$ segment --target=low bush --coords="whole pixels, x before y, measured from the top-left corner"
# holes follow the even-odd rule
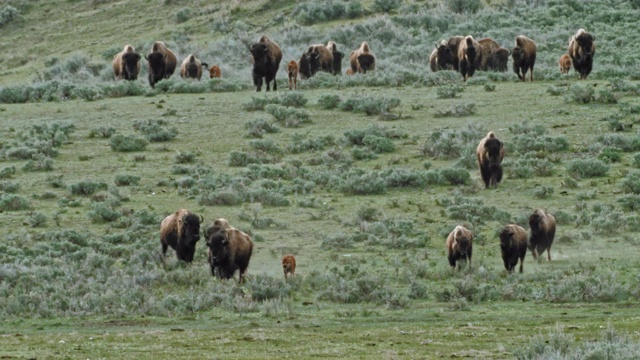
[[[31,208],[31,204],[29,200],[22,196],[14,194],[0,194],[0,211],[16,211],[27,210]]]
[[[274,117],[278,121],[282,123],[288,127],[297,127],[301,123],[306,123],[311,122],[310,115],[306,110],[288,107],[276,104],[269,104],[265,106],[265,111]]]
[[[274,125],[263,119],[254,119],[256,120],[246,122],[244,127],[248,132],[248,136],[252,138],[262,138],[265,134],[272,133],[278,133],[280,130],[278,126]]]
[[[87,196],[93,195],[95,193],[101,190],[106,190],[109,186],[105,183],[86,180],[73,184],[69,185],[69,192],[74,195]]]
[[[596,159],[578,159],[569,161],[566,165],[567,172],[574,177],[585,178],[597,177],[606,176],[610,167],[600,160]]]
[[[141,179],[141,177],[139,176],[127,174],[117,174],[114,179],[114,183],[118,186],[138,185]]]
[[[113,151],[128,152],[141,151],[145,150],[145,149],[148,144],[148,140],[134,136],[127,136],[118,134],[111,137],[110,140],[110,146]]]
[[[339,96],[330,94],[326,94],[321,96],[318,100],[318,104],[322,109],[329,110],[337,108],[340,104],[341,100]]]
[[[169,141],[175,138],[178,134],[177,128],[173,127],[168,127],[168,122],[164,120],[148,120],[146,121],[142,120],[134,123],[133,127],[137,131],[141,133],[148,141],[153,142],[160,142]]]
[[[375,98],[377,97],[361,96],[363,97],[352,98],[345,100],[339,104],[339,108],[344,111],[348,111],[357,113],[362,112],[369,116],[374,115],[381,115],[389,113],[392,110],[400,105],[401,101],[397,98],[389,97]]]
[[[447,110],[437,110],[434,116],[439,117],[461,117],[468,116],[472,115],[476,113],[476,108],[475,103],[467,103],[465,104],[461,104],[452,106]]]

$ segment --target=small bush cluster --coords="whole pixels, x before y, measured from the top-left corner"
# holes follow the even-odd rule
[[[569,161],[566,165],[567,172],[571,175],[575,177],[582,178],[601,177],[606,175],[610,167],[600,160],[596,159],[577,159]]]
[[[11,22],[21,18],[21,15],[19,10],[14,7],[9,5],[6,5],[1,8],[0,9],[0,28]]]
[[[385,97],[379,98],[367,96],[363,96],[361,97],[351,98],[343,101],[339,104],[339,108],[344,111],[357,112],[355,113],[364,112],[367,116],[376,115],[381,115],[389,113],[395,108],[399,106],[401,102],[400,99],[391,97]]]
[[[265,134],[272,133],[278,133],[280,130],[278,126],[271,123],[263,119],[257,119],[250,121],[246,122],[244,126],[248,132],[248,136],[252,138],[262,138]]]
[[[114,179],[114,183],[118,186],[123,186],[138,185],[141,179],[141,177],[139,176],[127,174],[117,174]]]
[[[142,151],[145,149],[149,142],[146,139],[131,135],[124,135],[118,134],[110,137],[110,146],[113,151],[127,152]]]
[[[438,110],[434,115],[437,117],[461,117],[468,116],[472,115],[476,113],[476,108],[475,103],[468,103],[462,104],[455,105],[451,107],[447,110]]]
[[[74,195],[87,196],[92,195],[98,191],[102,190],[106,190],[108,187],[106,183],[85,180],[74,184],[69,185],[69,192]]]
[[[337,108],[340,104],[341,100],[339,96],[334,94],[326,94],[321,96],[318,100],[318,104],[322,109],[329,110]]]
[[[296,6],[292,14],[298,22],[304,25],[310,25],[322,22],[341,19],[352,19],[364,15],[364,7],[359,1],[355,0],[342,1],[334,0],[326,0],[318,2],[304,3]]]
[[[153,142],[160,142],[169,141],[173,139],[178,135],[178,130],[174,127],[168,127],[169,122],[165,120],[142,120],[134,122],[133,128],[144,136],[148,141]]]
[[[436,90],[437,98],[442,99],[447,99],[454,98],[456,97],[458,93],[462,92],[465,88],[460,84],[444,84],[446,85],[442,85],[438,86]]]
[[[278,121],[288,127],[298,127],[302,123],[307,123],[311,122],[310,115],[306,110],[289,107],[284,106],[276,104],[269,104],[265,106],[265,111],[274,117]]]

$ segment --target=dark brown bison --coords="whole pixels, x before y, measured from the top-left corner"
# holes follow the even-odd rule
[[[464,40],[459,43],[457,54],[458,54],[458,70],[462,75],[465,82],[470,76],[471,78],[482,62],[482,47],[471,35],[464,37]]]
[[[134,47],[130,45],[126,45],[122,51],[115,55],[112,64],[114,73],[116,80],[123,79],[131,81],[136,80],[140,71],[140,65],[141,55],[135,51]]]
[[[356,72],[365,74],[367,71],[371,71],[375,70],[375,55],[371,51],[370,47],[366,41],[364,41],[357,50],[353,51],[350,56],[350,67],[355,74]]]
[[[298,63],[299,74],[301,79],[306,79],[310,78],[318,72],[320,68],[319,53],[306,53],[306,52],[302,54],[300,59]]]
[[[219,66],[215,65],[213,65],[208,69],[210,78],[221,78],[221,70]]]
[[[295,276],[296,262],[296,260],[294,256],[290,254],[286,255],[284,255],[282,259],[282,265],[284,273],[285,279],[287,281],[289,277]]]
[[[501,163],[504,157],[504,147],[502,142],[497,138],[493,132],[489,132],[486,137],[481,140],[477,148],[477,158],[478,164],[482,178],[485,184],[485,188],[489,188],[491,186],[497,187],[497,184],[501,181],[503,173]]]
[[[530,73],[530,81],[533,81],[533,71],[536,59],[536,54],[537,48],[535,42],[527,37],[522,35],[518,35],[515,40],[515,47],[512,52],[513,66],[514,71],[523,83],[526,79],[526,74],[528,70]]]
[[[203,68],[208,68],[207,64],[202,62],[192,54],[189,54],[184,60],[181,65],[180,74],[182,78],[194,78],[200,80],[202,76]]]
[[[496,70],[502,72],[506,72],[508,69],[508,61],[509,57],[511,54],[509,50],[505,48],[501,47],[495,50],[493,55],[496,62]]]
[[[559,63],[560,72],[563,74],[568,74],[572,65],[571,57],[567,54],[563,54],[559,59],[558,63]]]
[[[451,266],[457,269],[459,264],[458,260],[466,260],[467,267],[470,267],[472,255],[472,246],[473,234],[463,226],[458,225],[448,236],[446,242],[448,253],[448,259]]]
[[[342,60],[344,57],[344,53],[337,50],[337,46],[334,41],[329,41],[326,46],[331,52],[333,56],[333,69],[332,73],[335,75],[341,75],[342,73]]]
[[[239,283],[244,282],[248,265],[252,254],[253,243],[249,235],[239,230],[232,227],[226,228],[220,225],[214,225],[206,230],[207,247],[209,247],[208,258],[212,275],[216,276],[220,279],[229,279],[233,277],[235,272],[239,270]]]
[[[430,65],[431,70],[434,72],[442,70],[450,70],[454,69],[453,62],[454,64],[454,58],[453,53],[450,48],[447,40],[441,40],[436,46],[432,52],[429,59]]]
[[[162,248],[162,255],[165,256],[169,246],[175,250],[178,259],[188,263],[192,262],[197,242],[200,238],[200,225],[203,219],[185,209],[181,209],[168,216],[161,222],[160,233],[160,240]]]
[[[291,90],[297,89],[297,81],[299,69],[296,61],[293,60],[288,63],[287,70],[288,70],[289,88]]]
[[[459,71],[459,67],[458,48],[460,44],[465,38],[464,36],[453,36],[447,40],[447,45],[452,56],[452,66],[455,71]]]
[[[577,33],[570,38],[569,43],[568,52],[575,70],[579,75],[580,79],[586,80],[592,70],[593,62],[593,58],[595,54],[596,46],[594,36],[583,29],[579,29]]]
[[[261,91],[263,80],[266,85],[266,91],[270,91],[270,82],[273,81],[273,90],[277,91],[277,85],[276,76],[282,56],[282,51],[278,44],[269,39],[267,36],[263,35],[258,40],[250,46],[251,58],[251,62],[253,65],[252,75],[254,84],[256,87],[256,91]]]
[[[487,71],[500,71],[502,72],[507,71],[508,58],[510,54],[509,50],[500,46],[496,41],[490,38],[483,38],[478,40],[478,42],[482,48],[482,57],[481,59],[480,70]]]
[[[554,217],[552,214],[548,213],[541,209],[536,209],[529,218],[530,231],[530,236],[528,244],[528,248],[532,253],[533,258],[536,259],[546,251],[548,255],[548,261],[551,261],[550,250],[552,244],[555,236],[556,226],[556,222]]]
[[[511,274],[514,270],[519,258],[520,262],[519,272],[523,273],[523,264],[527,249],[527,239],[526,230],[520,226],[514,224],[510,224],[505,226],[499,234],[501,253],[505,268],[510,272]]]
[[[150,53],[145,56],[148,63],[148,77],[150,85],[154,88],[156,83],[163,79],[166,79],[172,76],[175,70],[177,63],[176,55],[169,49],[168,49],[164,43],[160,41],[156,41],[153,45]]]

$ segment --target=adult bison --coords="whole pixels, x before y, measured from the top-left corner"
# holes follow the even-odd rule
[[[465,82],[470,76],[471,78],[482,62],[482,46],[470,35],[464,38],[459,44],[457,53],[458,59],[458,70],[462,75]]]
[[[299,74],[301,79],[307,79],[313,76],[319,71],[320,67],[319,54],[317,53],[306,53],[306,52],[302,54],[300,59],[298,63]]]
[[[530,232],[530,236],[528,244],[528,248],[532,253],[533,258],[537,259],[539,255],[543,254],[546,249],[547,255],[548,261],[551,261],[550,249],[554,239],[556,230],[556,222],[554,217],[552,214],[548,213],[541,209],[536,209],[529,218]]]
[[[212,275],[216,276],[220,279],[228,279],[232,278],[235,272],[239,270],[239,283],[244,282],[246,272],[252,253],[253,243],[249,235],[233,227],[226,228],[221,225],[214,225],[206,230],[207,246],[209,247],[208,258]]]
[[[258,39],[259,40],[250,46],[251,58],[251,63],[253,64],[252,75],[254,84],[257,92],[260,92],[263,84],[263,78],[266,85],[266,91],[270,91],[270,82],[273,82],[273,90],[277,91],[277,85],[276,76],[282,56],[282,51],[278,44],[269,39],[265,34]]]
[[[192,78],[200,80],[202,76],[203,68],[208,68],[207,64],[202,62],[192,54],[189,54],[184,60],[181,65],[180,74],[181,78]]]
[[[452,56],[452,66],[455,71],[459,71],[459,67],[458,48],[460,44],[465,38],[464,36],[451,36],[447,41],[447,45]]]
[[[558,63],[559,63],[560,72],[563,74],[568,74],[572,65],[571,57],[567,54],[563,54],[559,59]]]
[[[453,66],[454,60],[453,52],[449,46],[447,40],[441,40],[436,46],[432,52],[429,59],[430,65],[431,70],[434,72],[442,70],[451,70],[455,67]]]
[[[515,224],[510,224],[505,226],[499,234],[501,253],[505,268],[510,273],[514,272],[515,267],[518,263],[518,258],[520,261],[519,273],[523,273],[523,264],[527,249],[527,238],[525,229]]]
[[[570,38],[569,43],[568,52],[576,72],[578,73],[581,80],[586,80],[592,70],[593,62],[593,58],[595,54],[596,46],[594,36],[583,29],[579,29],[577,33]]]
[[[289,62],[287,67],[288,73],[289,86],[289,90],[292,90],[297,89],[297,81],[299,70],[299,69],[298,65],[296,61],[293,60]]]
[[[472,247],[473,233],[463,226],[459,225],[448,235],[446,242],[448,253],[448,258],[450,265],[457,270],[459,266],[459,260],[466,260],[467,267],[470,267],[472,255]]]
[[[181,209],[168,216],[161,222],[160,231],[160,240],[162,248],[162,254],[164,259],[169,246],[175,250],[178,259],[190,263],[193,259],[197,242],[200,238],[200,225],[203,219],[190,211],[185,209]]]
[[[166,46],[163,41],[155,41],[152,47],[152,51],[144,57],[148,63],[148,76],[149,82],[152,88],[155,87],[156,83],[163,79],[166,79],[172,76],[175,70],[177,63],[177,59],[174,53],[169,49]]]
[[[530,81],[533,81],[533,72],[536,59],[537,46],[533,40],[523,35],[518,35],[515,40],[515,46],[512,52],[513,65],[513,69],[521,81],[525,82],[527,70],[530,72]]]
[[[485,184],[485,188],[494,187],[501,181],[503,174],[501,163],[504,157],[504,147],[502,142],[497,138],[493,132],[489,132],[486,137],[481,140],[477,148],[477,158],[478,164],[482,178]]]
[[[290,277],[291,277],[295,276],[296,262],[296,260],[294,256],[290,254],[283,256],[282,261],[281,261],[284,273],[285,279],[286,281]]]
[[[478,40],[478,42],[481,46],[482,50],[482,55],[480,67],[480,70],[487,71],[500,71],[502,72],[507,71],[507,64],[510,53],[507,49],[500,46],[496,41],[491,38],[483,38]]]
[[[135,51],[134,47],[130,45],[126,45],[122,51],[115,55],[112,64],[114,73],[116,80],[123,79],[131,81],[136,80],[140,71],[140,65],[141,55]]]
[[[369,71],[375,70],[375,65],[376,59],[370,48],[368,43],[364,41],[357,50],[353,51],[350,56],[350,66],[354,74],[356,72],[365,74],[368,70]]]
[[[333,58],[333,64],[332,73],[335,75],[341,75],[342,73],[342,60],[344,57],[344,53],[340,51],[337,50],[337,46],[335,42],[331,41],[329,41],[326,47],[331,51]]]

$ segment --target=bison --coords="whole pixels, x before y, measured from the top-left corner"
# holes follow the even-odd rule
[[[501,47],[494,51],[494,58],[496,62],[496,70],[502,72],[506,72],[508,69],[508,61],[509,57],[511,54],[509,50],[505,48]]]
[[[523,264],[527,248],[527,241],[526,230],[520,226],[515,224],[510,224],[505,226],[499,234],[501,253],[505,268],[509,273],[513,272],[520,258],[520,263],[519,272],[523,273]]]
[[[229,279],[233,277],[235,272],[239,269],[239,283],[244,282],[248,265],[252,254],[253,244],[251,237],[247,234],[233,227],[226,228],[220,225],[215,224],[205,231],[208,249],[208,260],[212,275],[216,276],[220,279]]]
[[[141,55],[135,51],[134,47],[130,45],[126,45],[122,51],[115,55],[112,64],[114,73],[116,80],[123,79],[131,81],[136,80],[140,71],[140,65]]]
[[[452,56],[452,64],[453,70],[458,71],[459,71],[459,65],[458,50],[459,44],[466,38],[463,36],[453,36],[447,40],[447,45]]]
[[[593,62],[593,57],[595,54],[596,46],[594,36],[583,29],[579,29],[577,33],[570,38],[569,42],[568,53],[573,64],[574,69],[578,73],[581,80],[586,80],[592,70]]]
[[[450,48],[448,44],[447,40],[441,40],[436,46],[432,52],[429,59],[430,65],[431,70],[434,72],[442,70],[451,70],[455,67],[453,66],[454,58],[453,53]]]
[[[193,261],[196,244],[200,237],[200,228],[203,218],[198,216],[186,209],[181,209],[168,216],[161,222],[160,233],[160,240],[162,248],[162,255],[165,256],[169,246],[175,250],[178,259],[189,263]]]
[[[156,86],[154,85],[161,80],[166,79],[172,76],[175,70],[177,62],[175,54],[169,49],[168,49],[164,43],[160,41],[157,41],[153,44],[151,53],[147,54],[145,58],[148,62],[148,76],[149,82],[152,88]]]
[[[559,64],[560,72],[563,74],[568,74],[572,65],[571,57],[567,54],[563,54],[559,59],[558,64]]]
[[[535,42],[531,39],[523,35],[518,35],[515,40],[515,47],[512,52],[513,66],[513,70],[521,81],[526,81],[526,75],[527,71],[530,71],[530,81],[533,81],[533,71],[536,59],[536,54],[537,48]]]
[[[206,63],[203,63],[197,58],[193,54],[189,54],[184,60],[181,65],[180,74],[181,78],[194,78],[200,80],[202,75],[203,69],[208,67]]]
[[[345,72],[346,75],[354,75],[354,73],[352,69],[350,68],[348,68]]]
[[[328,48],[331,52],[333,56],[333,72],[331,72],[335,75],[341,75],[342,73],[342,60],[344,57],[344,53],[337,50],[337,46],[334,41],[329,41],[327,44],[327,50]]]
[[[208,69],[210,78],[221,78],[221,70],[219,66],[215,65],[213,65]]]
[[[536,209],[530,217],[529,216],[530,235],[528,247],[531,252],[534,259],[537,259],[539,255],[543,254],[546,249],[547,255],[548,261],[551,261],[550,249],[554,239],[556,228],[556,222],[554,217],[552,214],[548,213],[541,209]]]
[[[471,35],[464,37],[464,40],[459,43],[457,54],[458,54],[458,70],[462,75],[464,81],[473,76],[475,70],[479,69],[482,62],[482,47]]]
[[[289,86],[289,90],[292,90],[297,89],[297,79],[299,70],[298,65],[296,61],[293,60],[288,63],[287,69],[288,71]]]
[[[285,282],[290,277],[295,276],[296,262],[296,260],[294,256],[290,254],[286,255],[284,255],[282,259],[282,265],[284,273],[285,278]]]
[[[299,74],[301,79],[307,79],[313,76],[319,71],[320,67],[319,54],[317,53],[303,53],[298,63]]]
[[[482,48],[482,55],[480,67],[480,70],[487,71],[500,71],[502,72],[507,71],[508,58],[510,54],[509,50],[500,46],[496,41],[490,38],[483,38],[478,41]]]
[[[350,56],[350,66],[354,74],[356,72],[365,74],[367,71],[371,71],[375,70],[375,55],[371,51],[368,43],[364,41],[357,50],[353,51]]]
[[[485,184],[485,188],[489,188],[491,186],[497,187],[497,184],[501,181],[503,173],[501,163],[504,157],[504,147],[502,142],[497,138],[493,132],[489,132],[486,137],[481,140],[477,148],[477,158],[478,164],[482,178]]]
[[[251,63],[253,64],[252,75],[254,84],[257,92],[260,92],[263,84],[263,78],[266,85],[266,91],[270,91],[270,82],[273,82],[273,90],[277,91],[277,85],[276,76],[282,56],[282,51],[278,44],[269,39],[267,36],[263,35],[258,40],[250,46],[251,58]]]
[[[469,267],[471,263],[472,253],[472,245],[473,235],[466,227],[458,225],[448,236],[446,242],[448,253],[448,259],[451,266],[456,269],[460,266],[456,262],[463,259],[467,261],[467,267]]]

